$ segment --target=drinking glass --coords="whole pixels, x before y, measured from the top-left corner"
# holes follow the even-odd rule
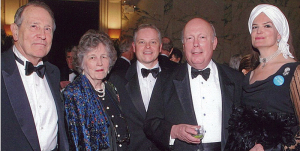
[[[198,138],[202,140],[204,138],[205,132],[203,125],[198,125],[201,127],[199,129],[197,128],[194,129],[198,132],[197,133],[196,135],[193,135],[193,137]]]

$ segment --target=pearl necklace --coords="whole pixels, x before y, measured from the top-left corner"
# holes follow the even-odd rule
[[[105,85],[106,84],[102,83],[102,89],[96,90],[96,91],[98,94],[98,96],[104,98],[105,94]]]
[[[263,63],[262,68],[264,68],[267,62],[268,62],[278,56],[281,52],[278,48],[278,50],[270,56],[266,58],[263,58],[259,57],[259,62],[262,63]]]

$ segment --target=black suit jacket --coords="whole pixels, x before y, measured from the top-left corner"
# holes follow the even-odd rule
[[[191,93],[187,65],[186,63],[180,65],[176,70],[164,88],[164,94],[151,99],[151,103],[148,110],[144,130],[147,136],[157,143],[158,145],[162,146],[167,149],[169,148],[170,133],[172,125],[183,124],[198,125],[194,111]],[[222,65],[216,63],[218,70],[219,77],[221,90],[222,100],[222,123],[221,146],[223,151],[227,140],[228,134],[227,130],[229,117],[232,111],[232,105],[239,102],[241,97],[242,90],[241,86],[243,75],[240,73],[226,66]],[[199,145],[189,144],[180,140],[176,139],[173,146],[171,146],[171,149],[182,151],[182,150],[189,151],[195,151],[199,149]]]
[[[116,61],[116,62],[111,71],[111,73],[118,72],[115,74],[121,75],[119,76],[125,77],[127,71],[130,66],[130,63],[124,59],[122,58],[118,58]]]
[[[130,138],[129,151],[142,151],[155,150],[159,150],[153,142],[148,139],[143,131],[143,127],[144,121],[146,117],[146,110],[144,106],[140,89],[137,72],[137,65],[135,61],[129,68],[124,79],[120,75],[114,74],[111,75],[110,80],[116,87],[119,93],[120,97],[120,104],[121,106],[129,127]],[[152,93],[151,98],[158,94],[160,94],[162,86],[166,80],[165,79],[169,74],[168,70],[162,70],[158,76]],[[149,104],[151,104],[151,100]]]
[[[33,117],[28,99],[17,65],[15,61],[14,54],[11,47],[11,49],[1,54],[1,122],[1,150],[14,151],[40,151],[40,147],[39,143],[36,129]],[[64,122],[63,105],[60,97],[59,82],[59,78],[60,74],[58,68],[48,62],[44,62],[46,69],[45,77],[47,80],[55,101],[58,117],[58,149],[62,151],[66,151],[70,149],[69,148],[65,128]]]
[[[164,55],[159,55],[158,58],[160,67],[163,68],[171,70],[174,70],[178,65],[178,63],[176,63],[170,60],[169,57],[168,57]]]
[[[60,81],[70,81],[69,78],[69,72],[70,68],[69,70],[68,66],[66,66],[60,69]],[[73,70],[75,74],[76,75],[74,79],[79,76],[79,73],[75,70]]]

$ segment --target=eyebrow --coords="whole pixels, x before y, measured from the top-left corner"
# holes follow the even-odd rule
[[[273,22],[271,21],[269,21],[262,24],[268,24],[269,23],[273,24]],[[252,25],[259,25],[254,23],[253,23]]]

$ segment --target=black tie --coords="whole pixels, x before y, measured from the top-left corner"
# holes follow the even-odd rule
[[[43,78],[45,73],[45,67],[46,69],[45,65],[40,65],[36,67],[34,67],[32,63],[27,61],[26,60],[25,69],[25,75],[29,75],[33,73],[34,72],[38,73],[36,74],[41,78]],[[24,62],[19,58],[15,55],[15,59],[21,64],[24,65]]]
[[[69,74],[75,73],[74,70],[70,69],[69,70]]]
[[[150,72],[155,79],[157,77],[159,72],[159,68],[148,69],[142,68],[141,71],[143,78],[147,77],[149,74]]]
[[[207,81],[208,77],[209,79],[210,72],[210,68],[207,68],[201,71],[198,70],[192,67],[191,72],[192,79],[196,78],[198,75],[202,75],[203,79]]]

